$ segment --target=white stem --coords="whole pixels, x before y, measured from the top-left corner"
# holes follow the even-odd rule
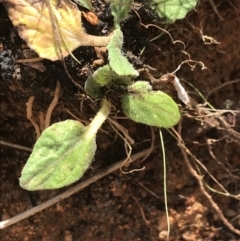
[[[101,126],[107,118],[110,112],[111,106],[110,102],[109,102],[105,99],[104,98],[102,102],[102,106],[101,108],[98,112],[97,114],[92,121],[88,126],[88,131],[86,133],[86,138],[91,138],[96,135],[97,131],[99,130]]]

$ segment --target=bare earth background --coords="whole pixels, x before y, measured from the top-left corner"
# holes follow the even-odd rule
[[[166,220],[163,193],[163,173],[161,148],[154,151],[143,163],[137,162],[129,166],[128,170],[145,166],[146,170],[125,175],[118,171],[98,181],[67,199],[31,217],[1,231],[1,241],[79,241],[160,240],[159,235],[166,227]],[[240,78],[240,2],[236,0],[214,0],[215,9],[209,0],[201,0],[195,11],[190,12],[184,20],[178,21],[167,28],[175,40],[180,40],[186,44],[185,51],[195,60],[203,62],[207,69],[203,70],[198,66],[193,70],[186,63],[177,74],[179,78],[189,82],[207,97],[210,93],[208,100],[217,109],[230,109],[235,111],[240,109],[240,82],[228,84],[222,88],[214,90],[223,84]],[[26,103],[31,95],[35,96],[33,111],[36,121],[40,110],[45,112],[52,99],[57,79],[62,83],[62,90],[59,102],[52,116],[52,123],[62,120],[74,118],[66,111],[72,111],[78,118],[89,121],[94,115],[99,107],[88,100],[83,101],[82,94],[65,75],[61,63],[44,60],[43,65],[46,69],[42,72],[26,65],[15,65],[15,74],[0,79],[0,136],[2,140],[32,148],[35,142],[34,128],[26,117]],[[167,162],[167,182],[168,198],[171,226],[171,240],[239,240],[238,236],[229,230],[221,221],[211,206],[202,194],[196,181],[189,172],[176,141],[164,130],[164,134]],[[239,139],[231,139],[228,132],[221,131],[215,123],[214,119],[209,120],[213,125],[210,129],[196,121],[183,117],[182,136],[188,148],[207,168],[220,183],[230,192],[236,195],[240,193],[240,153]],[[183,53],[181,44],[173,45],[168,35],[164,34],[155,41],[149,41],[163,32],[154,27],[144,28],[140,23],[138,16],[132,11],[128,20],[123,23],[124,41],[123,50],[137,69],[141,68],[143,64],[156,68],[160,75],[174,71],[180,63],[189,57]],[[67,187],[60,190],[28,192],[20,188],[18,181],[21,171],[29,156],[29,152],[1,145],[0,160],[1,181],[0,190],[0,210],[1,220],[5,220],[29,209],[71,188]],[[98,149],[91,167],[80,181],[93,176],[100,169],[116,162],[125,157],[124,143],[116,134],[107,121],[97,136]],[[16,59],[21,59],[27,47],[19,37],[17,31],[12,25],[2,4],[0,2],[0,36],[1,50],[10,50]],[[93,48],[82,47],[73,52],[82,65],[77,64],[70,58],[66,59],[69,71],[82,86],[86,78],[94,69],[92,63],[97,57]],[[129,120],[119,120],[119,123],[129,130],[129,134],[135,140],[133,154],[151,146],[151,129],[144,125],[137,124]],[[238,200],[209,192],[227,218],[236,228],[240,229],[240,204]],[[83,20],[84,26],[88,32],[96,35],[108,32],[112,25],[112,19],[109,12],[109,6],[100,1],[94,1],[95,11],[102,23],[98,26],[93,26]],[[149,9],[139,3],[137,10],[143,24],[151,23],[164,27]],[[240,114],[233,115],[229,111],[224,117],[236,133],[240,133]],[[190,96],[198,103],[204,103],[193,88],[185,84]],[[205,182],[216,189],[219,189],[206,174]],[[158,130],[154,129],[156,144],[160,145]],[[210,37],[217,42],[208,44],[210,39],[203,39],[203,35]],[[217,161],[223,164],[229,171],[218,165]],[[139,56],[140,51],[145,47],[145,51]]]

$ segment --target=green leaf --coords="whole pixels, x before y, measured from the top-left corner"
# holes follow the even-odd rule
[[[159,127],[169,128],[177,124],[180,119],[180,114],[179,109],[177,105],[170,96],[161,91],[153,91],[149,83],[145,81],[138,81],[132,85],[128,87],[128,93],[123,96],[122,101],[122,107],[125,114],[131,119],[139,123],[147,124],[147,125]]]
[[[150,0],[149,6],[154,10],[157,12],[160,17],[166,17],[168,22],[171,23],[172,23],[178,19],[182,19],[185,18],[186,14],[193,9],[196,5],[198,1],[199,0]]]
[[[80,122],[72,120],[67,120],[62,122],[56,123],[51,126],[44,131],[36,143],[34,149],[27,162],[22,172],[20,180],[20,186],[25,189],[30,190],[36,190],[60,188],[70,184],[76,181],[82,176],[89,166],[94,156],[96,150],[95,135],[87,136],[88,128],[82,125]]]
[[[137,77],[139,74],[128,61],[126,57],[122,55],[121,48],[122,48],[123,40],[123,35],[121,30],[120,29],[116,29],[108,45],[107,46],[108,53],[109,57],[109,64],[113,71],[117,73],[120,76],[130,76]]]
[[[93,73],[93,77],[97,83],[101,85],[101,86],[105,86],[109,83],[110,83],[112,79],[114,79],[118,78],[118,75],[108,66],[110,65],[106,65],[102,67],[101,67],[98,69]]]
[[[94,156],[96,149],[95,137],[98,130],[109,115],[111,107],[110,103],[105,98],[102,102],[102,107],[92,121],[87,127],[83,126],[80,122],[72,120],[68,120],[54,124],[45,130],[35,144],[33,151],[22,171],[20,182],[21,187],[30,191],[36,190],[60,188],[73,183],[78,180],[82,176],[89,166]]]
[[[116,1],[111,1],[111,14],[113,15],[114,19],[115,29],[120,28],[120,22],[126,19],[127,18],[127,14],[131,9],[131,5],[133,2],[133,0],[114,0]]]
[[[105,65],[94,72],[92,76],[89,76],[86,82],[84,87],[87,94],[93,98],[98,98],[103,97],[103,90],[104,90],[103,86],[108,86],[106,87],[110,88],[112,84],[117,85],[129,85],[133,83],[132,78],[133,77],[125,76],[120,76],[115,73],[110,67],[109,65]]]
[[[110,86],[112,83],[113,82],[120,78],[119,77],[110,67],[109,65],[104,65],[106,66],[101,67],[94,72],[92,76],[89,76],[86,82],[84,88],[87,94],[93,98],[99,98],[103,96],[103,86]]]
[[[98,69],[93,73],[92,77],[95,79],[96,83],[100,84],[102,86],[110,86],[111,84],[120,85],[128,85],[132,84],[132,77],[130,76],[120,76],[111,69],[109,65],[106,65]]]
[[[85,84],[84,88],[87,94],[93,98],[99,98],[103,96],[103,91],[102,91],[103,89],[101,85],[97,83],[95,79],[94,80],[93,76],[89,76],[85,82]]]
[[[72,0],[83,7],[88,8],[86,9],[92,10],[93,9],[92,5],[91,0]]]

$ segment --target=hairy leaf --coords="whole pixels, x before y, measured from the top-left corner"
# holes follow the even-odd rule
[[[113,71],[117,73],[120,76],[131,76],[136,77],[139,75],[138,73],[129,62],[125,56],[123,56],[121,50],[123,42],[123,35],[121,30],[120,29],[116,29],[114,32],[113,36],[112,36],[108,45],[107,46],[109,57],[109,64]]]
[[[152,91],[151,87],[149,83],[145,81],[138,81],[132,85],[128,87],[128,93],[123,96],[122,101],[122,107],[125,114],[131,119],[139,123],[147,124],[147,125],[159,127],[169,128],[177,124],[180,119],[180,114],[179,109],[177,105],[170,96],[161,91]]]
[[[82,176],[89,166],[94,156],[96,150],[95,135],[89,137],[88,132],[88,128],[82,125],[80,122],[72,120],[67,120],[62,122],[56,123],[51,126],[44,131],[36,143],[34,149],[27,162],[22,172],[20,180],[20,186],[25,189],[30,190],[36,190],[60,188],[70,184],[78,180]]]
[[[85,85],[84,87],[87,94],[93,98],[99,98],[103,96],[103,86],[105,86],[109,84],[112,80],[113,79],[118,77],[118,75],[114,72],[113,72],[109,66],[110,65],[106,65],[102,67],[101,67],[94,72],[92,76],[89,76],[85,83]]]
[[[103,87],[98,83],[96,81],[93,77],[94,76],[89,76],[85,82],[84,88],[87,94],[93,98],[99,98],[103,96]]]
[[[60,188],[70,184],[76,181],[82,176],[89,166],[94,156],[96,149],[95,137],[98,130],[109,115],[111,107],[110,103],[105,99],[103,99],[101,108],[90,124],[85,127],[80,122],[72,120],[68,120],[54,124],[45,130],[35,144],[33,151],[22,171],[20,182],[21,187],[30,191],[36,190]]]
[[[198,1],[199,0],[150,0],[149,3],[150,7],[156,11],[160,17],[166,17],[168,22],[172,23],[178,19],[182,19],[185,18],[186,14],[193,9],[196,5]]]
[[[114,18],[115,29],[116,28],[120,28],[120,22],[127,18],[127,14],[131,9],[131,5],[133,2],[133,0],[114,0],[112,1],[111,2],[111,12]]]
[[[93,73],[93,77],[97,83],[101,85],[101,86],[105,86],[115,78],[115,79],[119,77],[118,76],[109,66],[110,65],[106,65],[102,67],[101,67],[98,69]]]
[[[113,71],[110,67],[109,65],[105,65],[94,72],[92,76],[89,76],[85,83],[84,87],[87,94],[93,98],[99,98],[103,96],[103,92],[104,88],[102,87],[106,86],[109,88],[113,85],[119,86],[122,85],[129,85],[133,83],[132,78],[133,77],[125,76],[120,76]]]

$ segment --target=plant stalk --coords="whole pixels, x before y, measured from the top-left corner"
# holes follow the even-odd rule
[[[111,38],[112,34],[111,34],[107,36],[100,36],[90,35],[84,32],[82,32],[78,37],[78,42],[79,42],[81,46],[85,46],[102,47],[107,46]]]
[[[98,112],[96,116],[93,118],[92,122],[88,125],[87,129],[88,129],[86,133],[86,138],[91,138],[96,135],[97,131],[99,130],[101,126],[107,118],[110,112],[111,106],[110,102],[109,102],[105,99],[104,98],[102,102],[102,106],[101,108]]]

